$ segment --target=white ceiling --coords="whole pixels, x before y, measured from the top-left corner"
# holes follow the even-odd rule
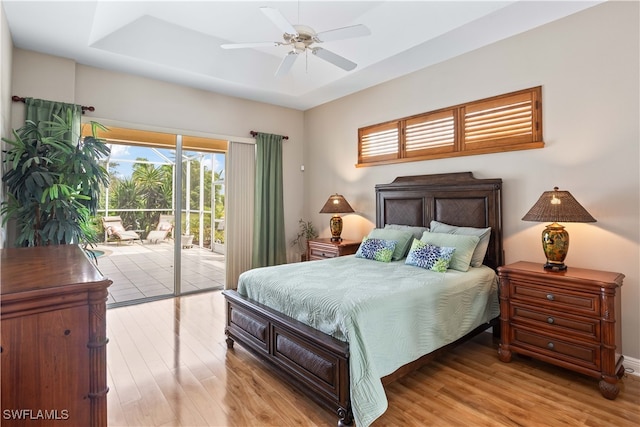
[[[304,110],[406,74],[558,19],[595,5],[602,1],[356,1],[120,1],[113,0],[54,1],[2,0],[15,47],[72,59],[81,64],[138,75],[233,96]],[[320,46],[359,64],[353,71],[347,72],[315,56],[300,57],[286,76],[277,79],[274,74],[288,49],[283,46],[254,49],[223,50],[220,44],[265,41],[282,41],[282,33],[260,10],[261,5],[277,8],[290,23],[310,26],[317,32],[358,24],[367,26],[372,34],[365,37],[325,42]]]

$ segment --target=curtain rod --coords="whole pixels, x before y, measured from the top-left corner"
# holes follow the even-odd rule
[[[92,106],[81,106],[82,114],[84,114],[87,110],[91,112],[95,111],[95,108]],[[12,96],[12,101],[16,102],[20,102],[25,103],[25,99],[24,97],[14,96],[16,95]]]
[[[250,135],[253,137],[256,137],[257,136],[259,132],[255,131],[250,131]],[[287,140],[290,138],[287,136],[283,136],[284,141],[285,140]]]

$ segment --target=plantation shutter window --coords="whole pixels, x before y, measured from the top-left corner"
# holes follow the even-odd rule
[[[358,163],[364,163],[384,161],[398,158],[399,152],[399,137],[400,131],[398,122],[390,122],[392,123],[381,124],[359,129]]]
[[[453,152],[455,147],[455,125],[454,120],[455,114],[454,109],[442,112],[427,114],[405,120],[405,153],[406,157],[417,157],[437,153]]]
[[[545,147],[542,137],[542,87],[532,88],[484,99],[358,129],[358,161],[356,167],[405,162],[539,148]]]
[[[511,95],[494,98],[484,101],[474,102],[463,107],[464,115],[464,149],[475,149],[533,142],[541,140],[539,118],[537,114],[538,107],[536,91],[527,91]]]

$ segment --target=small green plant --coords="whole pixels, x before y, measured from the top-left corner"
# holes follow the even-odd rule
[[[318,237],[318,233],[311,221],[304,221],[303,219],[299,219],[299,231],[295,238],[292,240],[291,245],[293,246],[297,246],[302,253],[306,252],[306,244],[308,240]]]

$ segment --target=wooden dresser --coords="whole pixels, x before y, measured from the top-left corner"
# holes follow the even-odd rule
[[[106,313],[107,288],[112,282],[104,277],[78,246],[62,245],[58,246],[0,249],[1,272],[0,293],[1,333],[0,337],[1,383],[1,426],[107,426]]]
[[[355,254],[361,242],[356,241],[342,240],[338,242],[331,241],[331,238],[320,238],[308,240],[308,247],[307,260],[318,260],[337,257],[347,255]]]
[[[518,262],[498,268],[500,282],[501,342],[499,348],[499,358],[504,362],[510,362],[513,352],[529,356],[599,379],[599,387],[602,395],[609,399],[615,399],[619,392],[618,380],[624,374],[623,359],[621,352],[621,289],[624,274],[593,270],[570,267],[564,272],[545,271],[540,263]]]

